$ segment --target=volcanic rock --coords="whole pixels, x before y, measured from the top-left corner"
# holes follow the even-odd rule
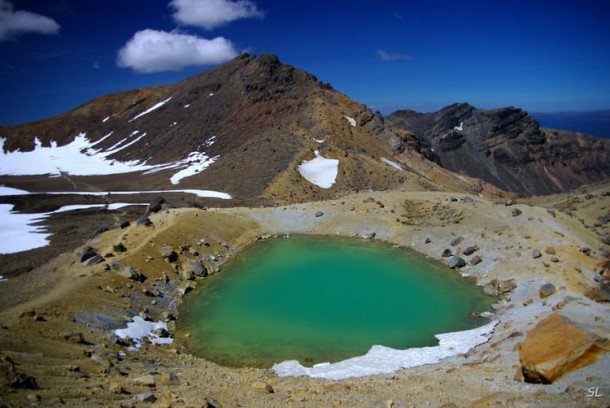
[[[519,356],[525,381],[536,383],[551,383],[565,373],[585,366],[592,363],[598,359],[603,351],[608,350],[608,341],[579,327],[578,326],[555,312],[540,322],[528,333],[526,338],[520,345]]]
[[[429,159],[452,171],[482,179],[502,189],[528,196],[563,192],[590,183],[601,181],[610,177],[610,140],[597,138],[579,133],[540,128],[539,124],[523,110],[512,107],[488,110],[479,109],[464,103],[459,103],[444,108],[438,112],[422,114],[411,111],[397,111],[388,116],[387,120],[393,125],[410,132],[419,140],[420,151]]]

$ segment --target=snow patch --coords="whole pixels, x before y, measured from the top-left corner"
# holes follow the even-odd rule
[[[190,106],[190,104],[186,104],[185,103],[184,108],[189,108]]]
[[[150,322],[145,320],[138,316],[133,316],[132,322],[128,323],[126,328],[114,330],[114,334],[123,339],[130,339],[134,342],[136,350],[140,348],[146,338],[152,344],[173,344],[173,339],[169,337],[161,337],[153,332],[159,329],[169,331],[165,322]]]
[[[390,165],[390,166],[402,171],[403,169],[400,165],[386,158],[382,157],[380,159],[382,162],[387,164]]]
[[[314,159],[307,161],[303,161],[301,165],[299,165],[298,169],[300,173],[307,181],[320,187],[326,189],[330,188],[335,183],[338,172],[339,159],[328,159],[321,156],[317,150],[315,152],[316,157]]]
[[[128,121],[132,122],[141,117],[161,107],[171,100],[173,98],[171,97],[168,98],[154,105],[145,111],[142,112],[137,115]]]
[[[96,148],[103,141],[111,136],[113,131],[106,135],[96,142],[92,142],[87,138],[85,133],[79,133],[70,144],[59,146],[53,140],[50,147],[44,147],[39,139],[35,138],[35,150],[28,152],[14,151],[0,154],[0,174],[7,175],[42,175],[59,176],[63,173],[78,176],[121,174],[141,171],[152,172],[170,169],[176,169],[180,170],[171,178],[172,183],[176,184],[183,178],[188,177],[204,169],[217,160],[219,156],[211,158],[204,152],[192,152],[183,159],[173,162],[154,165],[149,165],[144,161],[133,160],[124,162],[109,159],[109,157],[137,143],[148,134],[135,130],[127,138],[123,139],[106,149]],[[211,136],[203,145],[210,147],[215,141],[215,136]],[[0,150],[2,150],[6,139],[0,137]]]
[[[110,117],[105,117],[107,118],[104,118],[102,122],[104,123],[110,119]]]
[[[463,131],[463,121],[461,121],[459,126],[455,126],[454,129],[455,130],[460,132]]]
[[[0,282],[8,281],[6,280],[8,279],[4,278],[4,276],[0,275]]]
[[[115,210],[127,206],[134,205],[145,206],[149,204],[145,203],[115,203],[110,205],[104,204],[70,205],[63,206],[56,210],[51,212],[30,214],[14,212],[12,204],[0,204],[0,254],[5,254],[16,253],[49,245],[49,238],[52,234],[45,232],[45,226],[35,226],[33,224],[42,222],[51,215],[76,210],[92,208],[103,208],[107,207],[108,210]],[[24,192],[26,195],[31,193]]]
[[[377,345],[373,346],[366,355],[352,358],[335,363],[323,363],[317,364],[312,367],[305,367],[295,360],[286,361],[274,365],[272,369],[279,377],[294,376],[308,376],[314,378],[321,378],[333,380],[339,380],[378,374],[388,374],[401,369],[436,363],[443,359],[456,356],[465,353],[471,349],[489,340],[498,321],[493,321],[484,326],[464,331],[435,335],[439,342],[437,346],[414,348],[403,350],[399,350]]]
[[[36,248],[47,246],[49,243],[48,239],[52,234],[45,232],[44,226],[37,226],[31,225],[42,220],[46,214],[25,214],[13,212],[13,204],[0,204],[0,254],[8,254],[20,252]]]
[[[355,119],[349,116],[345,115],[344,114],[344,118],[348,120],[349,124],[353,127],[356,127],[356,123]]]
[[[27,191],[18,189],[4,186],[5,185],[0,185],[0,196],[24,195],[31,194]]]
[[[184,178],[192,176],[204,170],[216,161],[220,156],[210,157],[203,152],[191,152],[186,158],[177,163],[177,166],[187,166],[170,177],[170,182],[175,185],[180,183],[179,182]]]

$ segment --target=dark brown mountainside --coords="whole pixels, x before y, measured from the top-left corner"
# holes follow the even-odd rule
[[[605,180],[610,177],[610,141],[578,133],[540,128],[538,123],[522,110],[510,107],[501,109],[487,110],[477,109],[467,104],[454,104],[434,113],[423,114],[410,111],[397,111],[387,117],[388,122],[395,126],[412,132],[421,143],[421,152],[428,158],[435,161],[445,168],[468,176],[482,179],[504,190],[518,193],[526,196],[564,192],[589,183]]]
[[[120,162],[135,161],[149,165],[182,162],[180,166],[149,173],[122,174],[102,177],[80,177],[62,172],[74,186],[91,190],[192,188],[222,191],[232,195],[236,202],[294,202],[328,198],[360,189],[389,189],[408,182],[417,188],[480,192],[481,184],[465,177],[458,177],[429,162],[418,153],[419,142],[408,133],[386,125],[383,118],[317,80],[313,75],[280,63],[276,56],[264,54],[257,57],[245,54],[226,64],[173,85],[124,92],[101,97],[58,117],[21,126],[0,129],[5,151],[29,151],[35,148],[35,137],[46,147],[55,142],[60,146],[66,145],[83,133],[96,150],[110,154],[105,158]],[[303,161],[313,159],[317,155],[339,161],[335,183],[329,188],[323,188],[306,180],[298,170]],[[203,153],[215,161],[209,167],[170,185],[170,179],[177,171],[200,160]]]

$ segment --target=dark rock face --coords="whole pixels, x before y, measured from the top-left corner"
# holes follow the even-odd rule
[[[412,132],[421,140],[422,152],[447,169],[455,172],[482,179],[504,190],[518,193],[525,196],[563,192],[576,188],[582,185],[603,180],[610,177],[610,141],[578,133],[540,128],[538,123],[524,111],[513,107],[489,110],[477,109],[467,104],[454,104],[434,113],[423,114],[410,111],[396,111],[386,118],[392,125]]]

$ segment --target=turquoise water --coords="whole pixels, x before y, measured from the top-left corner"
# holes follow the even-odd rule
[[[436,345],[435,334],[469,329],[484,324],[481,320],[469,318],[471,312],[488,310],[495,298],[487,296],[473,284],[442,265],[427,260],[413,252],[370,241],[314,237],[290,237],[262,242],[241,253],[238,257],[226,265],[222,273],[207,278],[200,289],[186,297],[180,311],[179,332],[192,334],[186,339],[188,348],[195,354],[224,365],[237,366],[270,367],[276,362],[295,359],[306,365],[327,361],[333,362],[364,354],[374,345],[378,344],[399,349]]]

